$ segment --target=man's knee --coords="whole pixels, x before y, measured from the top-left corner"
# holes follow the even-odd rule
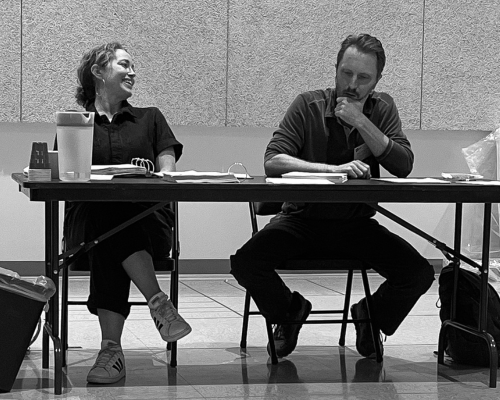
[[[435,279],[435,271],[433,266],[429,263],[428,264],[427,262],[428,266],[426,270],[427,287],[427,291],[430,288]]]
[[[387,283],[395,289],[401,290],[409,296],[415,296],[419,297],[428,291],[434,280],[434,270],[427,260],[422,258],[421,262],[407,265],[405,269],[387,277]]]
[[[234,254],[230,256],[230,272],[242,286],[246,286],[244,284],[248,279],[249,275],[251,275],[252,271],[251,265],[253,264],[251,255],[241,249]]]
[[[432,284],[435,279],[435,272],[433,267],[426,259],[420,268],[416,268],[415,271],[414,282],[416,290],[420,295],[426,293],[432,285]]]
[[[231,274],[235,277],[239,284],[246,288],[260,280],[269,278],[269,274],[274,272],[279,264],[279,260],[275,260],[272,253],[268,252],[257,251],[249,246],[242,246],[234,255],[230,256],[230,260]]]

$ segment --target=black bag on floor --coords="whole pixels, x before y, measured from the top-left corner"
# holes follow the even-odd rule
[[[487,342],[482,338],[452,327],[448,327],[445,352],[457,363],[489,367],[489,354]],[[480,277],[473,272],[459,268],[456,311],[456,322],[475,328],[479,326]],[[448,266],[442,269],[439,279],[439,294],[441,305],[440,316],[441,322],[450,319],[451,311],[451,302],[453,294],[453,266]],[[492,335],[498,347],[500,343],[500,298],[496,290],[488,282],[488,299],[487,322],[486,331]]]
[[[32,338],[41,315],[47,301],[54,295],[56,288],[52,280],[43,276],[38,277],[34,280],[22,278],[15,272],[0,267],[0,393],[9,392],[13,386],[28,348],[32,342]]]

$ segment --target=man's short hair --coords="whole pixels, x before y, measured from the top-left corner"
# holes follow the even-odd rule
[[[385,66],[386,60],[385,52],[383,48],[382,43],[376,38],[368,34],[360,34],[356,35],[350,35],[342,42],[340,51],[338,52],[337,59],[337,67],[339,66],[342,59],[347,48],[354,46],[360,51],[367,54],[375,54],[377,61],[377,78],[379,79]]]

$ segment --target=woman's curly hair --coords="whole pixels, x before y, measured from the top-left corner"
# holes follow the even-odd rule
[[[91,70],[92,66],[96,64],[103,69],[115,56],[116,51],[120,49],[127,51],[119,42],[112,42],[98,46],[86,52],[81,59],[80,64],[77,70],[77,76],[79,85],[77,87],[75,96],[78,104],[86,108],[95,101],[96,94],[94,76]]]

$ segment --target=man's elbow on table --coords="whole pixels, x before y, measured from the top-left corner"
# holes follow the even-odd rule
[[[277,157],[272,157],[274,158],[269,159],[264,162],[264,169],[266,176],[271,177],[277,177],[281,176],[282,172],[280,166],[281,163],[275,158]]]

